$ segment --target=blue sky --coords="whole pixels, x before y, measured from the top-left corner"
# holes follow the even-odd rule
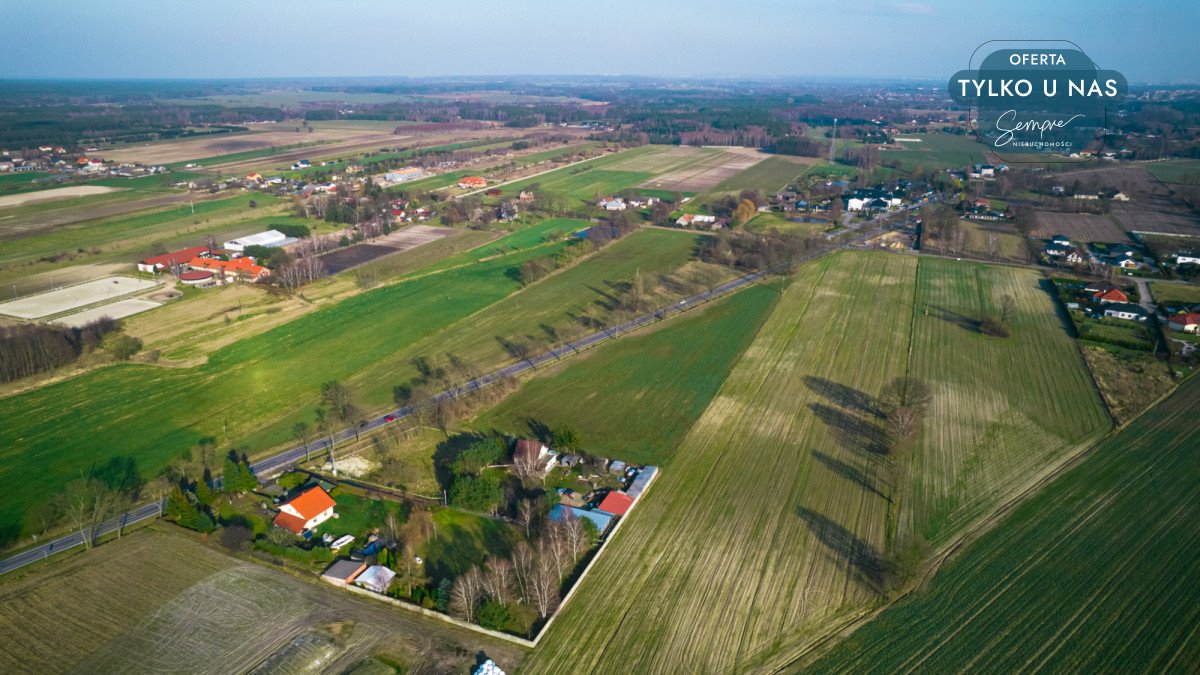
[[[576,2],[565,0],[260,0],[251,3],[222,0],[0,0],[0,77],[105,78],[148,77],[424,76],[530,74],[619,74],[709,76],[944,78],[965,66],[974,47],[989,39],[1066,39],[1076,41],[1100,66],[1122,71],[1131,82],[1200,82],[1200,41],[1193,36],[1200,21],[1200,2],[1086,0],[985,2],[798,1],[766,0],[631,0]]]

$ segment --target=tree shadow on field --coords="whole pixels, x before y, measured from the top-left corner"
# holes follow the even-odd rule
[[[803,507],[797,507],[797,514],[830,555],[839,563],[848,563],[854,578],[875,594],[882,594],[887,570],[887,564],[873,546],[859,538],[846,528],[824,515]]]
[[[528,427],[533,437],[548,445],[551,442],[553,435],[551,428],[543,421],[530,417],[526,421]]]
[[[437,445],[433,455],[433,461],[437,481],[443,489],[449,489],[453,478],[452,465],[459,455],[471,445],[486,438],[484,434],[473,432],[466,432],[451,436]]]
[[[856,452],[864,451],[873,455],[886,455],[888,451],[885,432],[881,426],[870,419],[856,416],[834,407],[820,403],[812,403],[809,407],[818,418],[832,430],[838,443],[848,450]]]
[[[1059,321],[1066,335],[1074,339],[1078,339],[1079,335],[1073,322],[1069,316],[1067,310],[1059,300],[1057,293],[1053,284],[1049,279],[1041,279],[1038,283],[1041,290],[1046,293],[1055,309],[1055,314]]]
[[[620,307],[620,299],[605,290],[589,284],[587,288],[595,293],[602,298],[594,301],[597,305],[610,312]],[[607,284],[610,282],[604,282]]]
[[[882,498],[890,503],[891,499],[880,490],[870,476],[863,470],[819,451],[813,450],[812,455],[815,460],[825,466],[838,475],[856,484]]]
[[[824,397],[831,403],[846,408],[853,409],[868,415],[883,418],[884,414],[879,401],[873,396],[849,386],[816,376],[808,375],[803,377],[804,384],[815,393]]]
[[[928,309],[933,313],[935,317],[959,327],[970,332],[977,333],[981,333],[981,328],[979,320],[949,309],[938,306],[929,306]]]

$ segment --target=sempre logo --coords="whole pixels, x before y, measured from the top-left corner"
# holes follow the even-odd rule
[[[948,93],[956,103],[970,107],[976,136],[997,154],[1005,158],[1025,154],[1060,154],[1065,161],[1092,145],[1102,146],[1108,115],[1128,91],[1127,81],[1120,72],[1100,68],[1082,51],[1072,44],[1072,48],[1020,47],[1001,49],[991,52],[977,68],[957,72],[949,80]]]

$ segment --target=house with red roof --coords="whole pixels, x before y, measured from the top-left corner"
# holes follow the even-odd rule
[[[486,187],[487,182],[484,178],[477,176],[467,176],[460,179],[458,183],[457,182],[458,187],[466,189],[473,188],[481,188]]]
[[[1168,324],[1171,329],[1176,331],[1194,334],[1200,333],[1200,312],[1189,312],[1187,313],[1179,314],[1168,317]]]
[[[1096,291],[1093,295],[1093,299],[1101,303],[1123,303],[1128,302],[1128,296],[1119,289],[1113,287],[1112,289]]]
[[[201,270],[213,272],[221,275],[227,279],[243,279],[255,282],[265,278],[270,275],[270,270],[264,266],[258,265],[253,257],[244,256],[230,260],[224,260],[199,257],[193,259],[187,263],[188,267],[194,270]]]
[[[158,273],[178,265],[184,265],[195,258],[207,258],[213,253],[209,248],[202,246],[197,246],[146,258],[138,263],[138,270],[143,272]]]
[[[299,494],[291,500],[280,505],[280,512],[273,521],[274,525],[290,531],[296,534],[302,534],[307,530],[311,530],[335,515],[334,510],[336,503],[332,497],[320,486],[315,486]]]
[[[614,490],[608,493],[600,503],[597,508],[602,511],[618,516],[624,516],[634,504],[634,499],[624,492]]]

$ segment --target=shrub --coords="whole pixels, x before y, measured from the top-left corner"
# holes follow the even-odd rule
[[[461,508],[473,511],[486,512],[500,502],[503,497],[503,492],[500,482],[492,477],[463,475],[455,478],[452,484],[450,496],[451,502]]]
[[[496,630],[504,630],[509,627],[512,621],[512,615],[511,611],[507,605],[493,600],[487,600],[478,611],[477,622],[481,627]]]
[[[142,346],[142,340],[125,334],[121,334],[114,337],[107,341],[106,348],[118,361],[126,361],[140,350]]]
[[[227,549],[235,553],[245,551],[249,546],[252,539],[252,533],[249,528],[241,525],[230,525],[222,530],[220,536],[220,543]]]
[[[993,315],[985,315],[979,322],[979,329],[981,333],[991,336],[1005,338],[1009,337],[1010,331],[1007,325],[997,317]]]
[[[301,224],[273,224],[271,228],[289,237],[304,238],[311,236],[311,231],[308,226]]]

